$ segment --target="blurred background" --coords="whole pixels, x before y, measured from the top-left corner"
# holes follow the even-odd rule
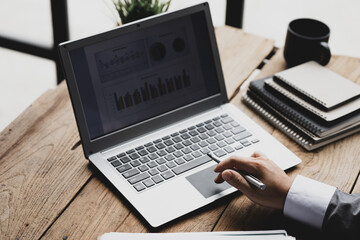
[[[321,20],[330,27],[331,31],[329,44],[333,54],[360,57],[360,0],[354,0],[291,0],[245,0],[242,27],[244,31],[275,40],[275,46],[283,47],[288,23],[293,19],[306,17]],[[57,82],[56,67],[54,61],[0,47],[0,132],[45,91],[56,87]],[[50,0],[1,0],[0,5],[0,36],[15,39],[50,48],[53,46],[53,38]],[[112,0],[67,0],[70,39],[76,39],[114,28],[119,20],[116,13]],[[226,7],[226,0],[209,0],[214,26],[221,26],[225,25]],[[171,0],[169,11],[186,7],[204,1],[194,0]]]

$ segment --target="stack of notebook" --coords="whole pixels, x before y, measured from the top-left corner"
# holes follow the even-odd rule
[[[251,82],[247,91],[243,96],[243,101],[251,108],[292,139],[309,151],[320,147],[344,137],[360,131],[360,86],[348,80],[315,62],[309,62],[286,70],[269,77]]]

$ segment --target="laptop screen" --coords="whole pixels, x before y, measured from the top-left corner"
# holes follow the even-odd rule
[[[69,53],[88,129],[89,135],[92,140],[105,135],[128,127],[219,93],[220,91],[204,12],[199,12],[185,16],[126,33],[110,39],[102,40],[80,48],[73,49]]]

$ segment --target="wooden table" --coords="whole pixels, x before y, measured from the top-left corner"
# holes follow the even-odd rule
[[[91,167],[83,155],[78,133],[65,83],[61,83],[56,89],[47,91],[6,128],[0,133],[0,239],[95,239],[101,234],[112,231],[135,232],[155,232],[214,231],[285,229],[292,235],[304,239],[310,239],[311,229],[284,218],[281,212],[261,207],[250,202],[246,197],[239,193],[218,201],[183,217],[157,230],[147,228],[142,218],[135,213],[130,205],[107,181],[99,172]],[[228,27],[220,27],[216,32],[229,99],[303,160],[301,164],[287,173],[292,177],[299,174],[333,185],[346,192],[360,192],[360,183],[358,179],[360,167],[360,134],[354,135],[313,152],[307,152],[265,122],[244,106],[240,100],[239,87],[265,58],[274,50],[273,41],[245,33],[240,30]],[[327,67],[360,84],[360,60],[348,57],[333,56]],[[271,74],[285,68],[282,51],[278,50],[262,70],[258,78]]]

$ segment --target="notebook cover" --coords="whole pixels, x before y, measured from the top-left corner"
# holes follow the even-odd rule
[[[311,115],[301,109],[284,98],[279,97],[269,91],[265,87],[265,80],[271,78],[271,75],[270,77],[253,81],[250,83],[249,88],[253,91],[264,100],[270,104],[278,111],[285,116],[319,137],[324,137],[331,134],[338,132],[342,129],[352,125],[355,123],[359,122],[360,116],[360,112],[352,116],[334,124],[327,125],[315,118]]]
[[[347,79],[328,69],[313,61],[311,61],[286,70],[285,70],[274,75],[274,80],[285,85],[287,87],[303,96],[305,100],[317,107],[322,108],[325,112],[335,108],[360,96],[360,86]]]
[[[305,130],[300,126],[290,120],[280,113],[274,109],[268,104],[263,101],[254,93],[249,89],[242,97],[242,101],[251,109],[262,117],[272,125],[288,137],[294,141],[308,151],[314,150],[343,138],[351,135],[360,131],[360,123],[357,124],[333,135],[324,138],[320,138],[313,135]]]
[[[274,93],[280,94],[304,109],[314,114],[318,117],[322,118],[324,121],[331,122],[339,119],[360,110],[360,98],[355,99],[352,101],[348,102],[341,106],[329,111],[323,111],[315,107],[292,92],[287,89],[283,87],[272,79],[268,79],[265,81],[265,85],[269,90],[273,90]]]

